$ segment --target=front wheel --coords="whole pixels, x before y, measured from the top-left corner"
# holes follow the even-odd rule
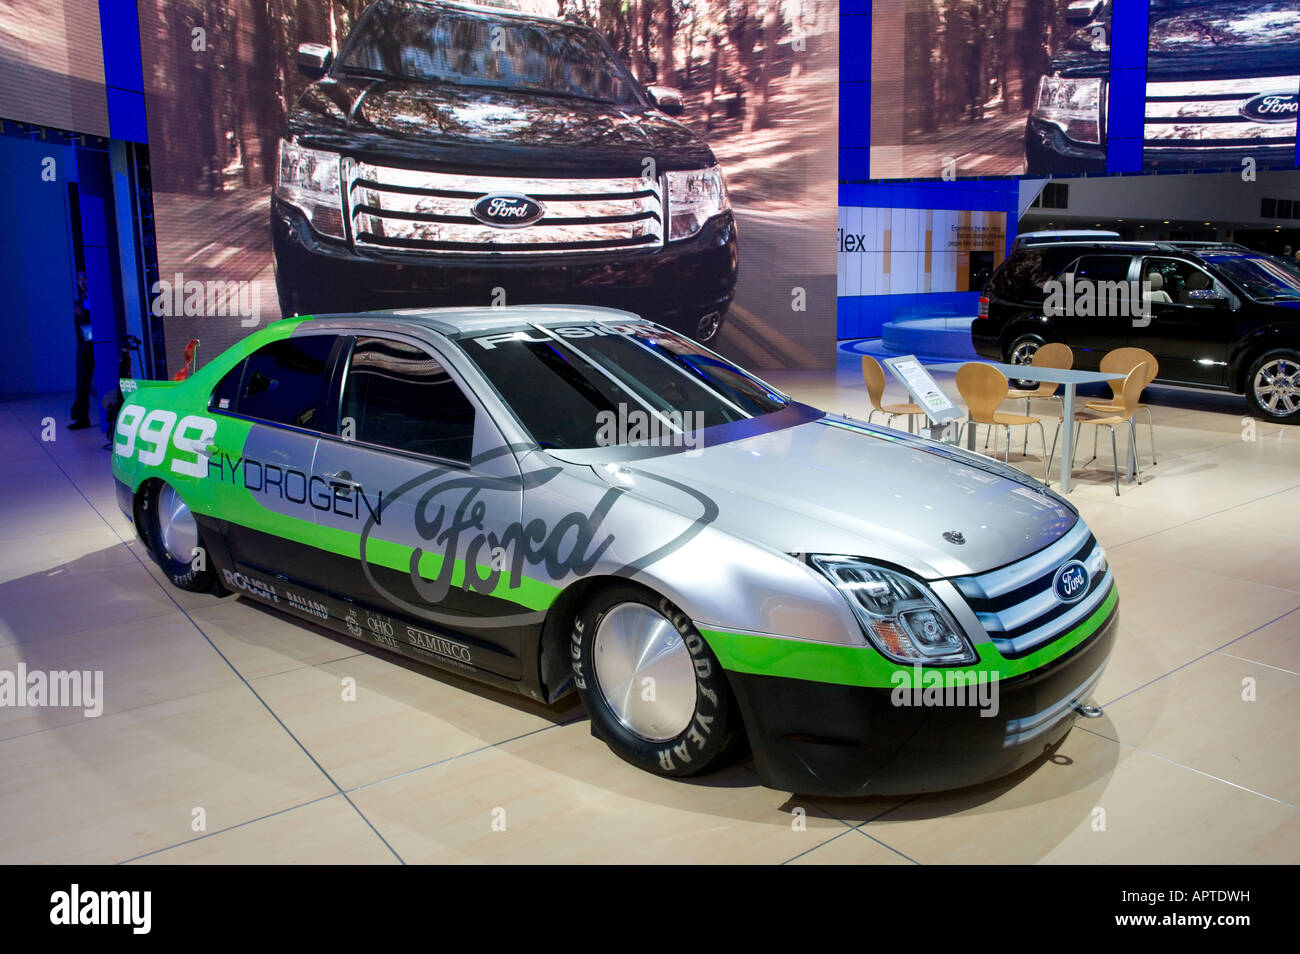
[[[575,681],[592,723],[593,733],[626,761],[658,776],[683,777],[722,767],[729,761],[739,728],[739,718],[724,672],[699,632],[674,604],[637,586],[622,584],[606,589],[587,604],[574,621],[570,650]]]
[[[721,329],[725,320],[725,314],[720,311],[712,311],[698,318],[695,330],[692,336],[698,343],[707,344],[716,341],[720,334]]]
[[[1300,352],[1288,349],[1277,349],[1264,354],[1253,362],[1246,376],[1245,395],[1253,411],[1266,420],[1282,423],[1300,423]]]

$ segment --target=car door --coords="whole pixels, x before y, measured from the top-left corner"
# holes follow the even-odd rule
[[[241,577],[223,580],[230,588],[281,602],[283,594],[272,580],[290,580],[318,587],[320,583],[315,556],[315,525],[312,495],[314,456],[329,394],[328,379],[341,338],[335,334],[294,334],[262,346],[224,376],[212,393],[209,410],[218,424],[208,453],[208,474],[219,531]]]
[[[1059,338],[1070,346],[1074,353],[1074,369],[1096,371],[1103,356],[1109,351],[1127,345],[1132,317],[1126,303],[1133,257],[1128,254],[1099,252],[1081,256],[1067,268],[1061,278],[1064,294],[1064,315],[1052,318],[1054,328],[1060,329]]]
[[[1150,351],[1158,360],[1160,379],[1200,385],[1222,386],[1225,382],[1228,345],[1234,333],[1230,293],[1208,271],[1187,260],[1148,255],[1142,262],[1139,279],[1154,290],[1149,296],[1149,315],[1136,323],[1130,337],[1130,344]]]
[[[513,678],[521,677],[520,651],[526,633],[541,621],[523,622],[529,611],[507,597],[509,573],[503,542],[521,517],[522,493],[518,464],[481,404],[442,354],[419,339],[385,333],[358,335],[351,343],[338,387],[337,425],[322,437],[316,456],[316,474],[331,487],[329,506],[316,509],[315,519],[335,557],[328,559],[328,592],[351,604],[349,628],[362,627],[381,645],[397,640],[440,663],[465,663]]]

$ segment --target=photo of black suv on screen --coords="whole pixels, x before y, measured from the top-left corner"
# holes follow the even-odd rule
[[[1153,355],[1158,363],[1156,382],[1228,391],[1246,396],[1253,414],[1272,422],[1300,423],[1300,269],[1284,259],[1228,243],[1103,241],[1030,244],[1013,253],[995,272],[980,300],[980,315],[971,324],[972,345],[983,358],[1027,365],[1044,342],[1062,342],[1072,348],[1076,370],[1097,370],[1105,353],[1120,347],[1139,347]]]
[[[290,111],[270,205],[277,292],[284,315],[385,307],[524,304],[558,302],[610,306],[636,312],[705,342],[716,338],[733,296],[738,268],[738,240],[722,171],[709,147],[673,117],[685,108],[676,89],[641,85],[598,31],[584,25],[493,9],[417,0],[380,0],[367,8],[337,51],[320,42],[298,47],[298,69],[313,80]]]
[[[1300,0],[1151,0],[1149,9],[1143,149],[1143,166],[1154,169],[1241,168],[1242,160],[1250,158],[1257,167],[1293,167],[1295,159],[1297,106],[1300,90]],[[1078,28],[1053,56],[1027,123],[1025,148],[1028,173],[1106,171],[1112,0],[1077,0],[1069,5],[1067,16]]]

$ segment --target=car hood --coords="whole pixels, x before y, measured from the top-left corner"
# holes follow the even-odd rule
[[[1152,4],[1149,29],[1148,70],[1162,78],[1174,79],[1189,70],[1197,74],[1208,73],[1224,79],[1236,76],[1294,75],[1297,52],[1300,48],[1300,0],[1164,0]]]
[[[648,156],[663,170],[704,167],[715,162],[711,150],[686,127],[652,108],[608,104],[573,98],[443,84],[400,82],[372,79],[325,79],[307,88],[290,115],[289,133],[307,144],[336,149],[361,158],[430,162],[477,172],[488,169],[537,175],[539,170],[641,176]]]
[[[1016,470],[962,450],[830,415],[812,421],[698,449],[627,459],[627,447],[548,452],[564,460],[592,465],[599,475],[611,463],[627,469],[621,480],[633,492],[658,497],[667,478],[709,495],[718,506],[716,529],[784,553],[834,553],[862,556],[899,565],[930,580],[984,572],[1021,559],[1052,543],[1076,524],[1077,514],[1067,502]],[[636,482],[640,472],[661,479]],[[664,493],[665,506],[681,499]]]

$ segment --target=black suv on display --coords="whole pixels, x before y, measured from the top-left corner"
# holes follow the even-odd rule
[[[1300,268],[1280,258],[1229,244],[1113,241],[1092,243],[1060,242],[1030,245],[1013,254],[995,271],[980,301],[980,316],[972,322],[972,344],[981,357],[1026,364],[1044,342],[1062,342],[1073,348],[1076,368],[1096,371],[1105,352],[1123,346],[1143,347],[1160,363],[1156,381],[1243,393],[1256,413],[1267,420],[1300,423]]]
[[[1150,0],[1143,158],[1146,168],[1239,168],[1247,156],[1258,166],[1294,166],[1300,77],[1300,0]],[[1102,171],[1106,170],[1112,0],[1074,0],[1067,9],[1067,23],[1077,28],[1057,50],[1041,83],[1026,128],[1027,173]]]
[[[682,113],[681,94],[664,87],[642,87],[599,33],[583,25],[491,9],[417,0],[380,0],[366,9],[336,55],[329,46],[307,43],[298,48],[298,68],[314,79],[290,113],[270,206],[278,295],[285,315],[412,306],[565,303],[604,305],[632,311],[705,341],[715,338],[732,299],[738,267],[737,236],[722,173],[709,147],[672,116]]]

